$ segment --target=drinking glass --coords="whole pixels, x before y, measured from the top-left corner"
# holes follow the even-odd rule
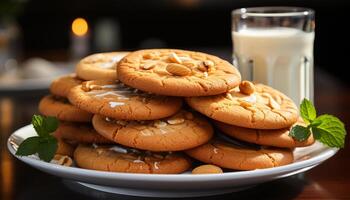
[[[233,63],[240,70],[243,79],[263,83],[275,88],[289,96],[295,103],[299,104],[304,97],[313,100],[313,50],[315,22],[314,17],[314,11],[308,8],[292,7],[253,7],[251,8],[242,8],[232,11],[232,29],[233,51]]]

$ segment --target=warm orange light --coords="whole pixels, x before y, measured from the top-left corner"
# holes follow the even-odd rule
[[[80,36],[81,36],[85,35],[88,31],[88,25],[87,21],[83,18],[77,18],[73,21],[72,26],[72,31],[75,35]]]

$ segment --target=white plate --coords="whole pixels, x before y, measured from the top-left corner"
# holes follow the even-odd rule
[[[107,192],[137,196],[158,197],[188,197],[213,195],[237,191],[248,188],[260,183],[289,176],[306,171],[318,165],[334,155],[339,150],[334,148],[328,148],[319,143],[313,145],[305,148],[296,148],[294,152],[295,162],[288,165],[279,167],[249,171],[226,172],[222,174],[192,175],[188,173],[173,175],[134,174],[130,173],[119,173],[90,170],[73,167],[67,167],[41,161],[32,156],[26,157],[16,157],[22,161],[38,169],[53,175],[68,179],[74,180],[83,185],[94,189]],[[12,142],[19,143],[24,139],[37,134],[31,125],[27,125],[13,133],[8,140],[8,149],[15,157],[15,149]]]

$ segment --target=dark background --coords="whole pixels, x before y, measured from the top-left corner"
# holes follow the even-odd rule
[[[44,51],[60,50],[65,51],[69,48],[69,31],[72,20],[78,17],[85,17],[93,28],[95,21],[104,18],[109,18],[119,22],[121,34],[120,50],[133,50],[139,48],[163,47],[192,49],[211,48],[225,49],[230,50],[232,45],[231,38],[231,10],[242,7],[259,6],[297,6],[313,8],[316,12],[315,66],[326,70],[345,82],[350,83],[346,69],[349,55],[349,30],[348,32],[350,6],[346,1],[332,0],[301,0],[294,1],[286,0],[282,1],[252,0],[100,0],[96,1],[76,0],[52,0],[48,1],[30,0],[25,3],[17,19],[22,31],[24,52],[31,56]],[[147,41],[154,41],[155,38],[156,42],[151,43]],[[91,35],[95,34],[92,29]]]

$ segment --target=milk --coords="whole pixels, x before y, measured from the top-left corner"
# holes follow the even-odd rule
[[[299,104],[304,97],[313,100],[313,50],[314,32],[307,33],[297,29],[280,27],[278,28],[272,28],[260,29],[250,28],[241,30],[238,32],[232,32],[234,48],[234,62],[238,67],[242,75],[243,79],[251,80],[269,85],[284,93],[291,98],[295,103]]]

